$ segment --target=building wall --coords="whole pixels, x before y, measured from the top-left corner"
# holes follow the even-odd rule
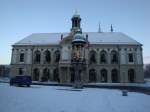
[[[87,70],[86,68],[81,74],[81,78],[83,82],[89,82],[89,70],[91,69],[95,69],[96,73],[96,82],[101,82],[101,75],[100,71],[103,69],[107,69],[107,82],[112,82],[111,73],[112,69],[116,69],[118,70],[119,78],[119,82],[129,82],[128,77],[128,70],[130,69],[134,69],[135,71],[135,81],[133,82],[144,82],[143,65],[142,46],[128,45],[119,45],[121,46],[115,45],[91,45],[89,49],[86,49],[85,55],[87,64],[86,66]],[[33,73],[36,68],[39,70],[39,80],[40,82],[43,75],[43,71],[45,68],[49,69],[49,80],[53,82],[55,77],[55,81],[59,81],[63,83],[69,83],[71,79],[70,72],[71,62],[70,56],[69,55],[69,60],[62,60],[64,59],[66,54],[71,54],[72,52],[71,48],[67,49],[66,47],[62,47],[57,45],[52,45],[54,46],[13,46],[11,64],[11,72],[12,76],[19,75],[19,71],[18,70],[19,68],[23,68],[23,75],[31,75],[34,80],[34,73]],[[111,51],[112,51],[115,50],[118,54],[118,60],[119,60],[117,64],[111,64]],[[105,51],[107,54],[107,63],[105,64],[100,63],[100,55],[101,51]],[[96,54],[96,63],[90,64],[89,58],[90,54],[90,51],[94,51]],[[56,57],[55,52],[56,51],[60,51],[61,55],[62,56],[62,50],[61,49],[65,50],[67,53],[63,55],[63,57],[60,57],[60,62],[55,62]],[[47,50],[49,50],[51,54],[51,59],[50,63],[45,63],[45,59],[44,52]],[[38,50],[41,54],[41,59],[40,63],[34,63],[35,51],[37,51]],[[130,63],[128,60],[128,54],[133,52],[134,62]],[[20,53],[24,53],[24,61],[20,63]],[[57,75],[57,71],[60,79],[56,80],[57,78],[54,75],[54,71],[55,71]],[[54,69],[59,68],[56,70]]]
[[[0,77],[8,77],[9,75],[10,70],[10,66],[8,65],[0,65]]]

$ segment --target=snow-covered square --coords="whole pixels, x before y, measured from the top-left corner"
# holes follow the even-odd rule
[[[0,83],[0,112],[150,112],[150,96],[145,94],[140,93],[130,92],[129,91],[128,96],[122,96],[122,94],[120,90],[92,88],[85,88],[81,90],[76,91],[71,88],[72,87],[46,86],[33,85],[29,88],[25,87],[21,87],[9,86],[9,84]]]

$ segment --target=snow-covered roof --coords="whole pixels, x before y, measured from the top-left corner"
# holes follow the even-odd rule
[[[88,33],[88,39],[91,45],[92,44],[114,44],[125,45],[123,44],[132,45],[139,45],[141,44],[132,38],[122,33],[118,32],[105,32],[101,33],[95,32],[83,32],[83,34],[85,37]],[[63,34],[63,37],[69,36],[69,33],[68,33],[34,33],[30,35],[21,40],[14,44],[15,45],[56,45],[60,43],[61,39],[61,35]]]
[[[136,45],[137,45],[141,44],[132,38],[123,33],[117,32],[105,32],[101,33],[95,32],[86,33],[88,34],[88,39],[91,44],[128,44],[133,45],[131,44]]]
[[[61,40],[61,35],[62,33],[34,33],[30,35],[21,40],[14,44],[17,45],[40,45],[55,44],[59,44],[59,43]],[[67,36],[68,34],[69,33],[64,33],[63,32],[63,36]]]

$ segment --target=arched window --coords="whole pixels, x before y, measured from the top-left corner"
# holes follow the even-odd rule
[[[23,75],[24,73],[24,72],[23,68],[19,68],[19,75]]]
[[[51,59],[51,54],[49,50],[46,50],[44,53],[45,59],[45,63],[50,63]]]
[[[129,82],[133,83],[134,81],[135,83],[135,73],[134,69],[129,69],[128,72],[128,78]]]
[[[128,60],[129,62],[133,62],[134,61],[133,58],[133,53],[129,53],[128,56]]]
[[[113,69],[111,72],[111,74],[112,82],[115,83],[119,82],[118,77],[118,70],[117,69]]]
[[[39,52],[38,50],[34,52],[34,59],[35,63],[40,63],[41,57],[41,55],[40,50]]]
[[[107,70],[106,69],[102,69],[101,72],[101,82],[107,82]]]
[[[107,53],[105,51],[101,51],[100,54],[100,63],[103,63],[101,64],[106,63],[107,63]]]
[[[20,53],[20,62],[24,62],[24,53]]]
[[[96,52],[93,50],[91,51],[90,52],[89,58],[90,64],[95,63],[96,63]]]
[[[90,69],[89,72],[89,82],[96,82],[96,73],[95,69]]]
[[[55,81],[60,82],[59,77],[59,72],[57,67],[55,70],[54,68],[53,75],[53,80]]]
[[[43,71],[42,81],[48,81],[50,76],[50,72],[48,68],[45,68]]]
[[[114,51],[114,49],[111,53],[111,63],[114,64],[118,63],[118,55],[117,51]]]
[[[39,81],[39,76],[40,72],[38,68],[35,68],[33,71],[33,80],[35,81]]]
[[[61,51],[57,50],[55,52],[55,62],[59,62],[60,58],[60,52]]]

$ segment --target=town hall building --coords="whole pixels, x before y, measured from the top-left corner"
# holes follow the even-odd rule
[[[100,30],[97,32],[84,32],[81,27],[81,19],[79,14],[75,14],[71,17],[72,25],[70,32],[66,33],[34,33],[28,36],[12,45],[11,70],[11,76],[22,75],[30,75],[33,81],[37,81],[48,82],[48,81],[62,83],[74,83],[77,79],[83,83],[96,83],[94,82],[103,83],[140,83],[144,82],[143,65],[142,44],[138,42],[132,38],[123,33],[119,32],[114,32],[112,26],[110,32],[101,32]]]

